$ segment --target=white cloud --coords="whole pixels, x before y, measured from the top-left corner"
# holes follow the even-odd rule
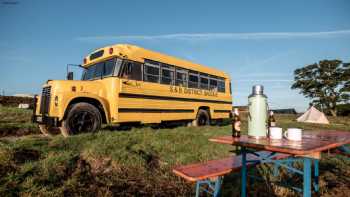
[[[76,40],[81,41],[100,41],[123,40],[156,40],[160,39],[173,40],[182,40],[186,41],[203,40],[249,40],[272,39],[278,39],[301,38],[325,38],[337,36],[350,36],[350,30],[339,30],[335,31],[331,31],[309,32],[266,32],[244,33],[183,33],[173,34],[151,35],[131,35],[109,36],[85,36],[77,37]]]

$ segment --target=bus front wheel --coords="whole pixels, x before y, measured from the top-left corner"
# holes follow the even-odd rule
[[[64,137],[69,137],[67,136],[77,134],[81,133],[90,132],[90,133],[95,132],[100,129],[102,123],[102,119],[101,115],[99,111],[95,106],[85,102],[80,102],[82,103],[77,103],[72,106],[69,110],[69,111],[60,128],[61,132]]]
[[[202,126],[209,125],[210,123],[210,117],[207,110],[199,109],[198,113],[197,114],[196,121],[195,121],[197,126]]]

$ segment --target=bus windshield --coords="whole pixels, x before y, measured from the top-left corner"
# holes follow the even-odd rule
[[[82,80],[94,80],[104,78],[104,77],[117,76],[122,61],[119,59],[114,58],[109,60],[108,60],[94,64],[85,69],[82,75]]]

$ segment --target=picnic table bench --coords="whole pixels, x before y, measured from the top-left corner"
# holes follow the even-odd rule
[[[190,182],[196,182],[196,196],[200,196],[199,195],[202,190],[214,196],[218,196],[220,192],[223,176],[232,172],[236,172],[241,170],[242,164],[242,155],[233,155],[228,157],[220,159],[212,160],[201,163],[192,164],[175,167],[173,170],[174,173],[179,176]],[[273,155],[271,159],[277,159],[275,160],[286,158],[290,156],[289,154],[280,153]],[[266,157],[272,153],[268,151],[260,151],[256,153],[261,156]],[[253,160],[257,160],[258,156],[254,154],[247,154],[247,158]],[[251,167],[258,163],[251,163],[246,166]],[[207,186],[208,189],[204,189],[203,186]]]
[[[318,192],[318,181],[319,173],[318,164],[321,157],[321,152],[333,149],[336,149],[349,157],[350,148],[344,145],[350,144],[350,132],[342,131],[305,131],[303,134],[303,141],[289,141],[285,139],[277,140],[271,140],[267,138],[259,140],[254,139],[244,135],[239,138],[233,138],[230,136],[222,136],[209,139],[210,141],[219,143],[232,145],[241,147],[241,155],[236,155],[220,159],[212,160],[206,162],[187,165],[175,167],[172,172],[190,182],[196,182],[196,196],[199,196],[201,190],[202,190],[215,196],[219,196],[223,176],[232,172],[241,171],[241,195],[246,197],[246,186],[247,168],[262,163],[271,163],[274,167],[274,172],[278,171],[279,167],[285,168],[290,172],[303,175],[303,188],[292,187],[292,189],[303,193],[303,196],[311,197],[311,185],[314,186],[316,192]],[[302,162],[303,166],[302,170],[295,168],[290,164],[296,161]],[[313,173],[314,179],[312,184],[311,183],[311,169],[313,165]],[[201,188],[206,185],[208,189]]]
[[[263,150],[272,152],[275,154],[283,153],[292,155],[290,156],[292,157],[281,160],[274,160],[269,157],[264,158],[259,156],[258,160],[262,163],[271,163],[287,169],[289,172],[302,175],[303,179],[301,188],[297,187],[291,187],[291,189],[302,193],[304,197],[310,197],[312,192],[312,185],[315,192],[319,192],[318,176],[319,178],[319,161],[321,158],[321,152],[322,152],[332,149],[338,149],[345,153],[349,153],[349,148],[345,145],[350,143],[350,132],[346,131],[303,131],[302,141],[291,141],[286,139],[272,140],[268,138],[265,138],[257,140],[246,135],[244,135],[239,138],[233,138],[230,136],[220,136],[209,139],[210,141],[224,144],[228,144],[241,147],[242,153],[241,188],[241,196],[243,197],[247,196],[247,192],[246,188],[247,184],[246,180],[247,174],[247,166],[252,162],[256,162],[256,160],[252,160],[247,157],[248,154]],[[303,167],[302,170],[289,165],[288,163],[298,161],[303,163]],[[313,174],[315,180],[312,180],[312,174]],[[312,172],[312,166],[315,170]],[[252,151],[251,149],[256,149]]]

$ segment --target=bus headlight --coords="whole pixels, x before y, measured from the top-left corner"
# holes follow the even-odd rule
[[[58,105],[58,96],[55,96],[54,103],[57,108]]]

